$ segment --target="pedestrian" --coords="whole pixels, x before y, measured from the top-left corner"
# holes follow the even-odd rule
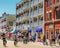
[[[19,41],[21,41],[21,32],[18,36]]]
[[[30,35],[29,38],[30,41],[32,41],[32,35]]]
[[[46,36],[44,34],[43,41],[44,46],[46,43]]]
[[[24,36],[23,43],[26,44],[27,44],[27,38],[28,37]]]
[[[16,46],[18,42],[17,35],[15,35],[14,42],[15,47]]]
[[[60,45],[60,33],[58,37],[59,47]]]
[[[2,34],[3,46],[6,47],[7,42],[5,33]]]

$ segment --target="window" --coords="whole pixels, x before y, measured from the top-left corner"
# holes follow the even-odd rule
[[[52,20],[52,13],[50,12],[49,14],[50,18],[49,16],[50,20]]]
[[[37,20],[37,18],[34,18],[34,22],[38,21]]]
[[[56,19],[60,19],[60,9],[58,10],[56,10]]]
[[[59,0],[56,1],[59,2]]]
[[[57,34],[59,33],[59,29],[57,29],[55,30]]]
[[[57,37],[58,37],[59,31],[59,29],[57,29],[55,30],[56,36]]]
[[[51,6],[52,4],[52,0],[49,0],[50,4]]]
[[[28,11],[27,16],[29,16],[29,12]]]
[[[32,21],[29,22],[32,23]]]
[[[29,24],[29,21],[27,21],[27,24]]]
[[[43,19],[43,17],[41,17],[41,22]]]
[[[26,3],[27,7],[29,6],[29,3]]]
[[[46,20],[49,20],[49,17],[47,12],[46,16]]]
[[[46,15],[46,20],[52,20],[52,12],[48,13]]]
[[[31,1],[32,3],[32,0]]]
[[[48,30],[46,30],[46,37],[48,40]]]
[[[48,7],[48,0],[44,0],[46,1],[46,7]]]

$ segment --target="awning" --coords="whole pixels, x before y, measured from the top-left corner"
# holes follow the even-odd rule
[[[42,32],[42,27],[37,27],[36,30],[36,32]]]

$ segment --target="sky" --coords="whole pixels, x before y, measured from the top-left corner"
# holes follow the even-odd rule
[[[22,0],[0,0],[0,15],[1,17],[3,13],[6,12],[8,14],[16,14],[16,3],[20,2]]]

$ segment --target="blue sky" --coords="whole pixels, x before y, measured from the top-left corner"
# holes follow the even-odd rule
[[[0,15],[1,17],[2,13],[7,12],[5,13],[11,14],[15,14],[16,12],[16,3],[20,2],[22,0],[0,0]]]

